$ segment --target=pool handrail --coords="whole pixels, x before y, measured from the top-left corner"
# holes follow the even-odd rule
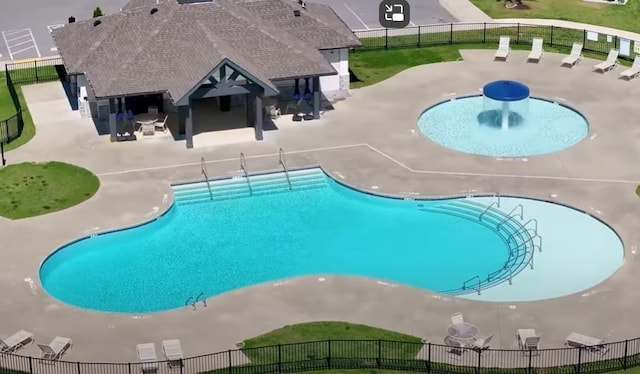
[[[241,152],[240,155],[240,167],[241,171],[243,171],[245,179],[246,179],[250,195],[252,195],[252,187],[250,182],[248,173],[246,167],[246,163],[245,156],[243,152]]]
[[[479,216],[478,218],[481,222],[482,221],[482,217],[493,207],[496,206],[496,207],[500,206],[495,202],[493,202],[487,206]]]
[[[292,185],[290,180],[287,165],[286,167],[285,154],[283,148],[279,148],[279,163],[283,168],[289,187],[289,190],[292,190]]]
[[[209,193],[211,200],[213,200],[213,195],[212,193],[208,175],[207,171],[206,162],[204,157],[201,157],[201,172],[204,177],[205,177],[205,181],[207,185]]]
[[[502,225],[508,220],[511,218],[519,217],[522,221],[524,219],[523,216],[523,205],[521,204],[517,204],[497,226],[498,231]],[[519,208],[519,212],[515,211]],[[513,213],[515,212],[516,214]]]

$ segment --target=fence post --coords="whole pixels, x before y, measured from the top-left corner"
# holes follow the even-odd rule
[[[580,374],[581,370],[581,365],[582,351],[582,347],[578,348],[578,363],[576,369],[576,374]]]
[[[37,61],[34,61],[35,78],[36,83],[39,83],[38,70]]]
[[[229,363],[228,370],[229,373],[232,373],[232,355],[231,350],[228,350],[228,359]]]
[[[483,43],[486,43],[486,36],[487,28],[487,24],[486,21],[483,25]]]
[[[625,340],[624,350],[623,365],[623,369],[626,370],[627,368],[628,349],[628,340]]]
[[[480,374],[481,368],[481,357],[482,349],[478,349],[477,352],[477,363],[476,374]]]
[[[550,46],[554,47],[553,46],[553,39],[554,31],[554,27],[555,26],[551,25],[550,34]]]
[[[33,374],[33,365],[32,358],[33,357],[29,356],[29,372],[32,374]],[[1,146],[2,146],[1,142],[0,145]]]
[[[78,374],[81,374],[81,364],[78,360],[77,365],[77,370]]]
[[[586,47],[587,35],[587,30],[583,30],[583,41],[582,45]]]
[[[329,339],[328,341],[327,339],[328,346],[327,350],[328,355],[327,360],[328,365],[328,369],[331,369],[331,354],[332,356],[331,349],[331,339]]]
[[[449,44],[453,44],[453,23],[450,23],[450,40]]]
[[[128,373],[131,374],[132,372],[131,364],[129,361],[128,366]]]
[[[431,356],[431,348],[432,346],[430,341],[427,346],[427,374],[431,373],[430,372]]]
[[[382,340],[380,339],[378,339],[378,344],[377,349],[378,347],[377,358],[378,369],[380,369],[382,365],[381,366],[382,354]]]
[[[421,47],[421,26],[418,26],[418,47]]]
[[[520,44],[520,39],[519,41],[520,35],[520,22],[519,24],[518,22],[517,27],[516,44]]]
[[[388,49],[389,48],[388,41],[388,28],[385,28],[385,49]]]
[[[282,359],[281,344],[278,344],[278,349],[277,353],[278,361],[278,373],[282,373]]]
[[[533,373],[532,372],[532,351],[533,350],[529,349],[528,365],[527,372],[529,374]]]

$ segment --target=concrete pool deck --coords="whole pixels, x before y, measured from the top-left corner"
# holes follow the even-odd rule
[[[572,69],[559,67],[562,55],[546,53],[539,65],[525,63],[527,52],[512,51],[507,62],[493,62],[493,51],[463,51],[464,61],[427,65],[409,69],[382,83],[352,92],[352,97],[341,102],[316,125],[266,132],[264,141],[186,150],[183,143],[166,140],[110,144],[107,137],[98,137],[92,124],[70,111],[58,82],[22,87],[38,132],[33,141],[5,156],[9,162],[58,160],[84,166],[99,175],[102,185],[95,197],[78,206],[48,215],[15,221],[0,218],[0,321],[0,336],[24,329],[34,333],[37,342],[48,342],[57,335],[73,338],[74,345],[63,360],[99,362],[136,362],[135,344],[180,338],[187,357],[235,348],[237,342],[288,324],[319,320],[338,320],[362,323],[416,335],[441,345],[452,313],[461,312],[485,334],[494,333],[493,348],[516,348],[515,333],[518,328],[534,328],[542,335],[541,348],[561,347],[566,336],[573,331],[602,338],[613,330],[610,341],[640,337],[636,316],[640,305],[633,285],[640,266],[635,250],[640,242],[640,200],[633,191],[640,180],[640,169],[633,163],[640,158],[640,109],[635,98],[640,96],[640,83],[617,80],[617,71],[602,75],[590,71],[596,61],[587,59]],[[161,213],[172,203],[169,183],[200,179],[200,157],[205,157],[210,177],[240,175],[238,155],[244,151],[249,172],[278,170],[278,148],[283,147],[289,168],[319,164],[335,178],[362,189],[387,194],[427,197],[497,192],[559,201],[598,216],[614,227],[625,243],[625,263],[610,279],[580,294],[538,302],[488,303],[446,298],[419,289],[354,277],[326,276],[322,283],[314,276],[254,286],[209,299],[208,305],[140,316],[110,314],[81,310],[56,301],[40,288],[37,271],[42,260],[58,246],[89,233],[138,223]],[[519,159],[500,159],[456,153],[431,142],[419,133],[415,120],[425,108],[448,97],[478,93],[485,82],[499,79],[516,79],[530,86],[533,95],[555,99],[579,109],[590,120],[590,135],[578,145],[555,154]],[[35,344],[18,352],[24,355],[40,356]]]

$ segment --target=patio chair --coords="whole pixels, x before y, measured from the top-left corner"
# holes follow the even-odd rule
[[[458,359],[460,358],[465,351],[465,347],[458,341],[453,339],[445,338],[445,343],[448,348],[448,352],[453,358]]]
[[[540,337],[538,336],[532,336],[534,337],[529,337],[525,338],[523,346],[523,351],[527,352],[529,351],[533,352],[537,354],[539,349],[539,345]]]
[[[279,108],[274,105],[270,105],[268,108],[268,112],[271,119],[276,119],[280,117],[281,116],[281,112],[280,108]]]
[[[634,78],[640,75],[640,55],[636,55],[633,63],[631,67],[619,73],[619,77],[621,78],[625,78],[629,81]]]
[[[502,59],[502,60],[506,61],[510,51],[510,37],[508,36],[500,36],[499,41],[499,45],[494,57],[494,60]]]
[[[33,342],[34,338],[33,334],[24,330],[21,330],[8,337],[4,338],[0,338],[0,353],[11,353],[15,352],[23,347],[28,344]]]
[[[488,350],[490,347],[490,343],[493,337],[493,333],[491,335],[483,337],[481,337],[475,340],[472,344],[472,348],[475,350],[480,352]]]
[[[582,61],[582,54],[583,44],[579,43],[573,43],[571,51],[569,55],[567,56],[561,61],[561,65],[569,65],[572,67],[576,64]]]
[[[179,367],[183,366],[183,353],[181,348],[181,344],[180,340],[176,339],[172,339],[170,340],[166,340],[162,341],[163,351],[169,366],[172,367]]]
[[[57,360],[63,356],[66,351],[72,347],[72,340],[69,338],[56,336],[49,345],[37,344],[41,351],[41,358],[43,359],[52,361]]]
[[[527,59],[527,62],[532,61],[539,62],[543,54],[543,39],[541,38],[533,38],[532,43],[532,47]]]
[[[141,363],[141,369],[143,374],[152,373],[157,373],[158,369],[158,359],[156,354],[155,347],[154,343],[145,343],[141,344],[137,344],[136,349],[138,358]]]
[[[163,119],[160,121],[155,122],[154,127],[154,131],[159,128],[161,129],[166,133],[167,129],[168,131],[167,124],[168,116],[166,115],[164,115]]]
[[[148,106],[148,112],[149,114],[158,115],[159,113],[158,107],[156,106]]]
[[[619,50],[611,49],[609,52],[605,61],[598,64],[594,65],[594,71],[599,71],[603,73],[605,73],[615,68],[618,64],[617,59],[619,54]]]
[[[458,313],[454,313],[451,317],[451,324],[453,325],[464,324],[464,321],[463,314],[459,312]]]

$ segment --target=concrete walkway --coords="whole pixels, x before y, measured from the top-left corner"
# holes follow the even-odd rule
[[[90,122],[69,111],[58,82],[27,86],[22,89],[38,130],[34,140],[6,155],[10,164],[22,161],[60,160],[84,166],[99,175],[102,187],[94,198],[73,208],[43,216],[15,221],[0,218],[0,321],[0,335],[24,329],[34,332],[37,342],[47,342],[57,335],[72,337],[75,345],[65,358],[72,361],[115,362],[136,361],[135,344],[180,338],[187,357],[235,348],[238,341],[290,324],[318,320],[340,320],[368,324],[415,335],[440,344],[451,313],[462,312],[485,332],[495,334],[492,348],[516,348],[515,331],[520,328],[535,328],[543,335],[542,348],[560,347],[572,330],[601,338],[614,329],[611,341],[640,336],[636,316],[640,306],[633,284],[640,267],[635,247],[640,244],[640,201],[633,192],[640,179],[640,169],[629,166],[630,160],[640,159],[637,97],[640,93],[640,84],[618,80],[615,72],[599,75],[590,71],[596,61],[588,59],[573,69],[559,68],[561,55],[547,53],[540,64],[526,64],[526,52],[513,51],[506,63],[493,61],[493,51],[463,51],[464,61],[427,65],[409,69],[380,84],[357,90],[316,124],[266,132],[264,141],[186,150],[183,143],[168,139],[110,144],[107,136],[98,136]],[[200,157],[206,157],[211,177],[240,175],[238,154],[244,151],[249,172],[278,170],[278,150],[285,149],[289,168],[320,164],[329,174],[360,189],[401,196],[439,196],[477,192],[496,192],[556,200],[598,215],[616,229],[626,245],[625,265],[608,280],[579,294],[539,302],[492,303],[446,298],[418,289],[365,278],[325,275],[326,281],[318,282],[318,277],[304,277],[245,288],[208,299],[208,307],[193,311],[190,307],[144,315],[107,314],[78,309],[51,298],[40,286],[38,272],[41,261],[57,247],[83,235],[142,222],[165,211],[171,205],[170,183],[200,179]],[[430,142],[416,130],[416,120],[424,108],[447,97],[478,92],[478,88],[491,79],[516,79],[528,84],[535,95],[563,100],[581,110],[590,121],[590,137],[564,152],[526,159],[498,159],[462,154]],[[32,345],[19,353],[36,356],[40,352]]]

